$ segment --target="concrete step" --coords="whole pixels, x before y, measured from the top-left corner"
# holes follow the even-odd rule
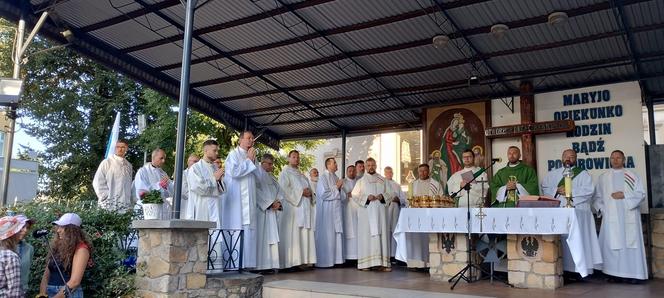
[[[289,298],[321,298],[344,297],[356,297],[405,298],[470,298],[489,297],[487,296],[478,296],[444,293],[388,288],[352,285],[335,283],[318,282],[294,280],[281,280],[265,283],[263,286],[263,297],[268,298],[280,298],[284,297]]]

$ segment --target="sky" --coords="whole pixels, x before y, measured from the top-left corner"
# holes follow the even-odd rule
[[[12,152],[12,157],[16,159],[19,149],[22,149],[21,145],[32,149],[38,151],[42,151],[46,149],[45,145],[35,138],[28,135],[25,129],[20,125],[26,121],[31,121],[24,118],[19,118],[16,124],[15,130],[16,132],[14,136],[14,140]]]

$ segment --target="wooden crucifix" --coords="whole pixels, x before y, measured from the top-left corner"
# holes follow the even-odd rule
[[[520,85],[520,106],[521,124],[486,128],[485,135],[489,139],[521,136],[522,161],[536,169],[537,168],[536,159],[535,135],[540,134],[544,134],[566,132],[574,130],[575,126],[573,120],[539,122],[535,122],[535,112],[533,86],[531,81],[523,81]]]

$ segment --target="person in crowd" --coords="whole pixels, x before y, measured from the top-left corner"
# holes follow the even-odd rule
[[[15,217],[24,224],[23,228],[19,231],[19,242],[17,246],[17,252],[19,256],[20,260],[21,268],[21,286],[24,293],[28,292],[28,285],[30,277],[31,272],[30,270],[34,253],[34,247],[25,240],[29,230],[34,222],[34,220],[27,218],[24,214],[20,214]]]
[[[57,220],[52,222],[55,227],[55,234],[51,244],[52,252],[47,257],[47,264],[45,268],[40,286],[40,291],[38,295],[58,298],[65,297],[78,298],[83,297],[83,293],[81,282],[86,269],[92,264],[91,259],[92,246],[90,242],[82,229],[82,221],[78,214],[72,213],[65,213]]]
[[[26,224],[16,216],[5,216],[0,219],[0,297],[7,298],[20,298],[24,296],[21,286],[21,277],[20,260],[19,255],[15,252],[20,239],[20,234]]]

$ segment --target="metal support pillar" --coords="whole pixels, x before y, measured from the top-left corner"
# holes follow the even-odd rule
[[[9,124],[8,130],[5,132],[4,145],[4,156],[2,172],[2,206],[6,206],[8,201],[9,176],[11,171],[11,162],[13,142],[15,126],[16,110],[14,106],[10,106],[6,108],[6,117],[9,118],[8,124]],[[20,70],[22,57],[21,57],[25,32],[25,27],[26,9],[25,4],[22,4],[21,11],[21,16],[18,24],[16,40],[16,45],[14,49],[14,57],[13,74],[12,78],[19,79],[20,75]]]
[[[341,149],[342,153],[341,158],[341,179],[345,178],[346,172],[346,138],[347,138],[346,134],[346,130],[342,130],[341,141]]]
[[[184,166],[186,133],[187,116],[190,82],[190,70],[192,46],[192,40],[193,22],[197,0],[188,0],[185,5],[186,9],[184,28],[183,52],[180,88],[177,133],[175,177],[174,211],[173,218],[180,219],[180,213],[182,189],[182,183]]]

